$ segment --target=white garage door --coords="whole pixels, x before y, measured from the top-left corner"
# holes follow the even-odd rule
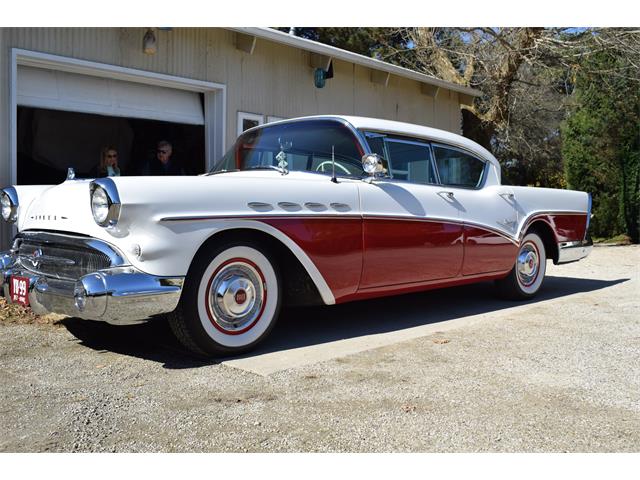
[[[17,104],[22,106],[97,114],[111,116],[156,120],[198,125],[204,125],[204,114],[200,94],[188,91],[92,76],[24,66],[18,66]]]

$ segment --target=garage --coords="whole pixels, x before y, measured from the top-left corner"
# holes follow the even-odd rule
[[[102,152],[108,149],[117,150],[119,167],[122,175],[144,175],[149,162],[155,158],[158,142],[167,141],[172,145],[173,159],[181,164],[185,173],[197,175],[208,170],[223,150],[222,135],[223,131],[222,108],[225,89],[222,85],[63,57],[28,51],[16,51],[14,58],[14,119],[13,123],[15,162],[12,175],[18,184],[56,184],[66,179],[68,168],[73,168],[79,178],[96,176]]]
[[[17,121],[17,179],[20,184],[57,183],[65,179],[67,168],[72,167],[81,178],[95,176],[102,149],[113,147],[117,150],[120,170],[124,174],[143,173],[146,163],[154,158],[157,141],[166,140],[173,144],[174,156],[190,174],[204,173],[206,167],[204,141],[204,114],[203,95],[199,93],[106,78],[24,66],[18,67]]]

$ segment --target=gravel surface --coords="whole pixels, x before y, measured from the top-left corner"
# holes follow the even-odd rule
[[[541,297],[524,305],[495,300],[489,283],[347,305],[287,311],[263,349],[286,352],[286,337],[296,348],[306,332],[326,330],[326,337],[313,337],[318,344],[371,333],[369,324],[353,314],[365,312],[380,329],[404,328],[403,317],[422,318],[425,323],[447,320],[455,306],[465,305],[467,315],[484,314],[482,321],[460,328],[262,376],[221,363],[201,363],[183,354],[164,321],[134,327],[116,327],[69,318],[51,323],[2,322],[0,330],[0,452],[85,451],[94,452],[279,451],[339,451],[372,452],[403,451],[580,451],[640,451],[640,247],[596,247],[589,259],[556,268],[550,264]]]

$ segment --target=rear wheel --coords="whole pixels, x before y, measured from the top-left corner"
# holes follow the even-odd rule
[[[171,328],[184,346],[199,356],[213,356],[236,355],[250,350],[266,337],[273,327],[279,314],[281,299],[281,285],[277,264],[271,260],[269,253],[256,244],[248,242],[235,242],[205,251],[196,258],[186,278],[182,298],[176,310],[168,315]]]
[[[523,239],[520,246],[514,267],[506,277],[495,282],[499,293],[502,297],[515,300],[532,298],[539,290],[543,282],[546,270],[546,254],[543,242],[540,236],[534,232],[529,232]]]

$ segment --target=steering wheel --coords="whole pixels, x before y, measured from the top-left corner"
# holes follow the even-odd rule
[[[334,162],[328,160],[322,162],[316,167],[315,171],[318,172],[324,172],[328,171],[324,168],[329,165],[329,171],[331,171],[333,167],[331,166]],[[335,164],[336,170],[341,170],[346,174],[351,176],[351,172],[345,167],[336,161]]]

